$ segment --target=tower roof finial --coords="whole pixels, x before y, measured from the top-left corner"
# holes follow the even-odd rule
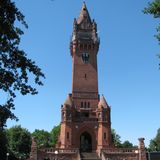
[[[86,5],[85,0],[84,2],[83,0],[83,5],[87,6]]]
[[[88,11],[87,8],[85,1],[83,1],[83,5],[81,10],[80,15],[77,22],[78,22],[79,25],[85,18],[88,22],[91,22],[91,19]]]

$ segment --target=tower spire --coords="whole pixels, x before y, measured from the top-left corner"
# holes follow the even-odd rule
[[[91,19],[85,2],[84,0],[82,7],[78,20],[77,19],[78,24],[83,23],[81,22],[86,21],[90,23],[91,23]]]

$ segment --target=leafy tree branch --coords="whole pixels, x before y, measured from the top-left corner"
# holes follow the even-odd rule
[[[7,118],[8,119],[13,119],[18,120],[18,119],[15,114],[14,116],[13,110],[15,109],[14,104],[14,99],[16,96],[16,92],[19,91],[22,95],[31,94],[33,95],[38,93],[37,89],[29,82],[31,76],[34,80],[34,84],[41,85],[43,85],[41,78],[45,78],[44,74],[43,73],[40,68],[36,65],[35,61],[32,60],[27,57],[27,53],[19,47],[21,41],[21,37],[24,33],[22,29],[17,26],[25,27],[27,30],[28,26],[25,20],[25,17],[16,6],[15,3],[10,0],[4,0],[0,2],[0,92],[1,92],[8,94],[8,98],[5,104],[0,104],[0,129],[2,130],[6,125]]]

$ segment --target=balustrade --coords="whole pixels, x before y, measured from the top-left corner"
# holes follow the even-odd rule
[[[68,154],[74,153],[72,154],[79,153],[79,150],[77,149],[59,149],[51,148],[47,148],[43,150],[47,153],[56,154],[65,154],[70,153]]]
[[[138,154],[139,152],[138,148],[110,148],[106,149],[104,149],[101,151],[107,154]]]

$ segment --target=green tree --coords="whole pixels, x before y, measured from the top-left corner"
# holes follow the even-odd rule
[[[118,147],[122,147],[121,140],[120,139],[121,137],[116,133],[115,129],[112,129],[111,132],[112,136],[112,140],[115,146]]]
[[[160,151],[160,127],[157,131],[156,137],[150,140],[149,149],[151,151]]]
[[[153,15],[154,18],[160,18],[160,0],[154,0],[153,2],[149,2],[147,8],[146,6],[143,12],[146,14],[150,14]],[[160,26],[158,26],[157,29],[157,35],[155,35],[155,36],[160,43]]]
[[[121,139],[120,135],[116,133],[115,129],[112,129],[111,132],[112,136],[112,140],[115,146],[121,148],[130,148],[134,147],[132,143],[127,140],[122,143],[121,140]]]
[[[32,134],[32,137],[35,137],[37,141],[38,148],[43,147],[50,147],[51,141],[51,136],[49,132],[44,130],[40,130],[36,129]]]
[[[23,128],[19,125],[20,126],[14,126],[9,129],[6,130],[7,137],[8,141],[8,150],[17,158],[21,157],[23,159],[28,157],[30,152],[31,140],[31,134],[27,129]]]
[[[31,83],[30,79],[34,79],[34,83],[38,85],[43,85],[41,78],[44,78],[44,75],[41,70],[35,63],[34,61],[28,58],[26,52],[19,47],[21,39],[21,37],[24,33],[21,28],[28,28],[23,15],[12,0],[1,0],[0,3],[0,92],[4,94],[7,94],[6,103],[4,103],[0,104],[0,129],[2,130],[6,124],[7,119],[13,119],[18,120],[16,116],[15,116],[13,112],[14,108],[14,99],[16,96],[17,91],[19,91],[22,95],[31,94],[37,94],[37,91],[34,85],[31,85]]]
[[[122,148],[133,148],[134,147],[132,143],[127,140],[122,143]]]
[[[54,148],[57,143],[59,134],[60,134],[60,125],[58,125],[54,127],[51,132],[51,144]]]

